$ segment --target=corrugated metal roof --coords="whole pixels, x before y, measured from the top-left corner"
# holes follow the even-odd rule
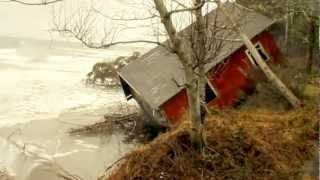
[[[142,56],[140,59],[131,63],[122,69],[119,73],[122,79],[126,81],[153,109],[157,108],[180,91],[182,87],[177,86],[177,83],[183,85],[185,81],[185,78],[182,66],[176,54],[171,53],[164,46],[158,46]],[[272,24],[272,20],[260,14],[258,14],[245,8],[235,4],[226,4],[225,6],[228,11],[236,17],[243,31],[251,38],[259,34]],[[229,56],[238,49],[243,46],[242,42],[227,41],[219,52],[214,61],[210,62],[206,66],[207,71]],[[214,21],[215,17],[217,17],[216,23],[221,26],[230,27],[222,13],[218,10],[214,10],[207,15],[210,23]],[[223,30],[226,32],[220,32],[221,35],[229,31],[228,39],[237,39],[239,38],[237,34],[228,30]],[[218,12],[218,16],[214,15]]]

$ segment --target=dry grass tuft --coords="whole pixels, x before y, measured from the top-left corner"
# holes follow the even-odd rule
[[[134,151],[128,154],[110,171],[98,179],[282,179],[297,178],[302,175],[301,169],[306,160],[312,158],[313,152],[317,146],[319,122],[317,115],[317,105],[312,104],[300,109],[284,113],[265,111],[260,112],[247,110],[233,111],[208,118],[206,122],[206,140],[207,146],[202,154],[198,154],[191,148],[189,134],[190,127],[188,123],[184,123],[178,128],[171,132],[165,133],[149,144],[145,145]]]

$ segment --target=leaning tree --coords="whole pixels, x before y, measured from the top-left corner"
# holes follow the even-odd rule
[[[267,16],[284,25],[284,43],[287,53],[294,42],[297,44],[301,45],[301,41],[305,45],[307,50],[308,56],[306,66],[306,71],[310,72],[316,58],[320,64],[319,32],[320,22],[320,0],[258,0],[260,1],[252,0],[238,0],[239,3],[245,6],[253,9]]]
[[[60,9],[54,11],[54,27],[53,31],[58,32],[63,35],[70,35],[80,41],[85,45],[91,48],[108,48],[116,45],[134,43],[149,43],[164,46],[172,53],[177,55],[182,66],[185,78],[185,84],[177,84],[177,86],[182,86],[186,89],[188,100],[189,109],[188,113],[192,128],[191,135],[192,144],[200,151],[204,145],[203,136],[204,116],[201,115],[206,111],[205,96],[206,72],[205,64],[214,61],[226,42],[230,43],[238,41],[242,41],[247,47],[256,60],[259,66],[269,79],[295,107],[299,106],[300,102],[282,82],[276,76],[262,59],[250,40],[241,29],[241,21],[246,17],[233,17],[232,12],[228,12],[224,7],[224,4],[217,0],[136,0],[125,2],[130,6],[139,10],[136,13],[126,12],[120,15],[111,15],[107,13],[110,11],[108,5],[101,9],[92,4],[85,9],[74,11],[68,16],[66,12]],[[136,28],[129,25],[115,26],[110,27],[110,21],[127,22],[134,22],[135,25],[146,27],[152,29],[152,37],[147,39],[134,39],[126,40],[121,39],[126,29]],[[206,14],[210,12],[214,7],[221,11],[220,15],[225,16],[226,21],[221,24],[213,23],[208,22]],[[8,0],[12,2],[28,5],[44,5],[63,1],[61,0],[44,1],[37,3],[31,3],[15,0]],[[229,35],[235,32],[238,34],[239,39],[230,39]],[[189,28],[183,29],[189,24],[194,24]],[[100,20],[107,23],[96,23]],[[167,41],[161,42],[167,37]]]

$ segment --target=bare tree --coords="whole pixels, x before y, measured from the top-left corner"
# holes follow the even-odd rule
[[[189,109],[189,116],[192,125],[191,138],[194,147],[201,150],[204,145],[203,134],[203,126],[204,116],[202,116],[206,108],[205,99],[206,70],[205,65],[210,62],[214,61],[226,41],[239,41],[235,39],[228,39],[228,34],[235,30],[252,53],[254,57],[258,60],[258,64],[267,76],[294,106],[298,107],[299,101],[272,72],[264,62],[252,44],[249,38],[242,32],[236,19],[228,14],[224,9],[222,4],[217,0],[194,0],[182,3],[178,0],[150,0],[151,7],[149,15],[145,17],[111,18],[100,11],[94,8],[82,12],[79,16],[73,15],[69,18],[63,17],[59,17],[60,13],[55,16],[58,21],[56,21],[54,31],[64,34],[71,35],[90,48],[108,48],[114,45],[132,43],[152,43],[165,46],[178,56],[181,63],[184,69],[184,74],[186,82],[183,86],[185,87],[187,93]],[[103,27],[103,35],[98,42],[96,38],[97,32],[95,24],[97,14],[106,18],[121,21],[135,21],[152,20],[146,24],[153,28],[154,23],[153,19],[159,19],[169,39],[166,43],[160,43],[159,37],[155,40],[143,40],[115,41],[123,29],[118,27],[109,29]],[[229,27],[217,24],[211,24],[203,13],[204,7],[214,3],[221,9],[231,22]],[[193,25],[182,32],[178,32],[179,24],[174,21],[177,14],[187,14]],[[227,28],[226,33],[220,33]]]
[[[308,57],[306,65],[306,71],[310,72],[312,67],[315,59],[320,57],[314,57],[314,55],[320,54],[318,39],[319,35],[320,9],[320,1],[316,0],[262,0],[258,1],[252,0],[239,0],[238,2],[244,5],[262,13],[274,19],[275,21],[283,23],[285,27],[285,48],[287,53],[289,52],[292,42],[292,41],[307,42]],[[303,17],[304,23],[301,25],[295,25],[295,19],[299,19],[299,17]],[[300,31],[299,26],[303,26]]]
[[[210,11],[208,3],[212,2],[201,0],[194,0],[189,3],[182,3],[177,0],[167,2],[162,0],[154,0],[148,15],[143,17],[139,16],[129,17],[117,16],[119,17],[110,16],[95,8],[85,11],[81,11],[80,16],[73,16],[71,19],[61,18],[56,15],[55,31],[62,33],[70,34],[87,46],[93,48],[107,48],[113,45],[128,43],[154,43],[158,45],[166,46],[172,53],[176,53],[184,69],[184,75],[187,83],[181,85],[177,84],[177,86],[183,86],[187,92],[189,108],[189,117],[192,123],[192,127],[191,138],[194,145],[197,149],[202,149],[203,145],[203,123],[206,110],[205,95],[205,86],[207,81],[205,65],[215,60],[221,50],[226,42],[231,43],[238,40],[227,38],[232,32],[232,28],[225,26],[221,21],[219,25],[217,21],[209,22],[208,17],[203,14],[204,7],[207,7],[206,14]],[[119,31],[114,28],[110,30],[105,29],[103,33],[103,37],[101,41],[97,43],[92,36],[94,30],[91,22],[95,22],[94,13],[108,19],[119,21],[147,21],[157,19],[157,23],[161,23],[164,27],[165,33],[170,40],[163,43],[159,43],[159,37],[156,37],[156,41],[152,40],[114,41]],[[178,14],[185,14],[184,18],[191,20],[186,24],[194,24],[181,32],[178,32],[182,25],[174,21]],[[154,29],[152,22],[144,22],[151,23],[150,27]],[[220,14],[216,13],[216,20]],[[156,36],[160,35],[159,31]],[[229,28],[229,31],[224,30]]]
[[[110,20],[115,21],[125,20],[128,21],[134,21],[141,20],[138,18],[127,19],[123,18],[116,18],[110,17],[103,13],[99,10],[93,7],[83,7],[70,15],[66,15],[62,9],[54,9],[53,13],[54,23],[54,27],[51,31],[60,33],[60,35],[65,36],[70,36],[80,41],[81,43],[90,48],[101,49],[105,49],[115,45],[126,44],[145,43],[149,44],[164,45],[160,42],[156,40],[141,39],[127,40],[119,40],[119,34],[126,29],[133,28],[122,25],[115,25],[110,27]],[[109,21],[103,23],[103,26],[99,27],[97,25],[99,20],[99,16],[104,16],[102,17]],[[148,18],[142,19],[147,20]]]
[[[218,3],[224,14],[231,23],[233,28],[239,35],[246,46],[258,61],[258,64],[262,70],[273,84],[278,88],[294,107],[298,107],[300,105],[300,101],[295,96],[276,76],[262,59],[250,40],[241,30],[240,26],[231,15],[227,13],[220,1],[209,1],[193,0],[193,7],[169,12],[166,8],[162,0],[156,0],[154,1],[162,21],[168,33],[174,49],[183,65],[187,84],[186,88],[187,92],[190,111],[190,115],[192,123],[192,141],[197,148],[201,149],[202,144],[202,132],[203,120],[201,116],[201,102],[204,102],[205,93],[204,95],[205,70],[204,66],[206,62],[205,55],[210,54],[205,47],[207,36],[205,22],[205,18],[202,14],[202,7],[207,2],[213,2]],[[170,16],[174,13],[184,11],[194,11],[196,19],[195,28],[195,41],[189,41],[186,39],[179,36],[175,29]],[[198,68],[193,68],[195,64]],[[196,44],[193,47],[192,44]]]
[[[251,41],[241,29],[239,25],[237,25],[237,24],[233,17],[229,14],[225,10],[223,6],[220,6],[220,7],[230,22],[234,25],[234,29],[239,35],[242,39],[244,43],[249,50],[255,58],[257,61],[257,63],[260,68],[264,73],[271,83],[273,83],[276,88],[281,92],[294,107],[298,107],[302,106],[300,101],[282,82],[272,71],[268,66],[263,60],[254,46]]]

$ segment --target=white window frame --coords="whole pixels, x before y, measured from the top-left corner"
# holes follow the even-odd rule
[[[254,44],[254,46],[258,51],[257,47],[258,45],[263,53],[267,58],[267,59],[263,61],[268,62],[271,58],[270,56],[264,48],[262,44],[260,43],[262,42],[258,42]],[[250,49],[246,49],[245,51],[246,55],[250,61],[253,66],[256,67],[257,67],[257,64],[255,60],[252,56],[249,50]]]

